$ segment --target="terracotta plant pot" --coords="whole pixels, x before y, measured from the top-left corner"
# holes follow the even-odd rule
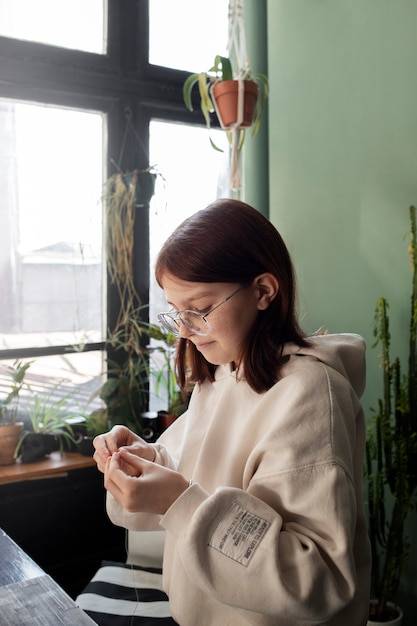
[[[176,419],[176,415],[174,415],[168,412],[168,411],[167,411],[162,410],[158,411],[158,428],[160,433],[164,432]]]
[[[216,103],[218,116],[223,127],[228,128],[237,123],[238,115],[239,80],[231,80],[217,83],[212,87],[212,95]],[[243,120],[238,127],[250,127],[252,123],[257,101],[258,93],[258,85],[253,81],[244,81],[244,93]]]
[[[403,612],[400,607],[397,606],[390,602],[386,603],[391,610],[392,608],[392,616],[389,616],[387,620],[382,622],[379,620],[375,622],[372,618],[368,619],[367,626],[381,626],[381,624],[384,626],[401,626],[403,619]],[[371,607],[376,604],[376,600],[371,600]]]
[[[0,425],[0,465],[10,465],[15,463],[15,459],[14,454],[22,432],[23,430],[23,422],[17,422],[13,424],[4,424]]]

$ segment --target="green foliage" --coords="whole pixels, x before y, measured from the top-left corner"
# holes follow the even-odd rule
[[[141,345],[142,332],[140,328],[140,319],[133,318],[128,328],[130,340],[125,334],[125,329],[120,329],[111,335],[108,340],[109,345],[122,352],[121,362],[107,359],[107,378],[100,390],[100,398],[105,402],[107,409],[107,416],[111,425],[122,423],[137,432],[141,431],[140,414],[147,409],[149,393],[148,389],[149,379],[149,363],[147,349]]]
[[[147,305],[142,305],[134,280],[134,233],[136,210],[139,205],[138,198],[138,187],[141,183],[140,172],[134,172],[130,174],[116,174],[107,181],[104,194],[104,199],[106,214],[106,245],[107,267],[111,285],[115,288],[119,302],[119,314],[113,328],[108,330],[107,347],[111,349],[111,357],[107,361],[107,379],[98,391],[106,406],[106,411],[102,417],[111,426],[118,423],[124,424],[139,434],[143,431],[140,414],[148,410],[150,377],[156,377],[157,391],[162,389],[165,383],[169,402],[173,404],[177,393],[175,376],[171,366],[171,357],[175,338],[165,333],[157,326],[144,321],[148,316],[144,315]],[[159,369],[151,356],[156,352],[163,354],[163,366]],[[155,339],[158,343],[154,346],[149,345],[149,339]],[[149,172],[155,178],[155,173]]]
[[[16,421],[18,411],[19,395],[23,387],[26,373],[32,362],[32,361],[24,363],[19,360],[15,360],[13,364],[7,367],[7,370],[11,377],[12,382],[11,383],[10,390],[5,399],[0,399],[0,423],[15,423]]]
[[[104,401],[107,410],[106,417],[109,424],[123,423],[140,434],[142,429],[140,414],[148,410],[150,376],[156,377],[157,392],[162,389],[165,383],[169,402],[173,405],[176,392],[175,376],[171,366],[172,350],[175,338],[167,335],[157,326],[144,321],[146,305],[142,305],[135,286],[133,270],[134,264],[134,227],[138,203],[138,187],[142,184],[140,172],[134,172],[130,174],[115,174],[106,183],[104,197],[106,212],[106,244],[107,266],[111,284],[115,287],[120,305],[119,312],[114,328],[108,331],[107,346],[112,349],[112,358],[107,359],[107,379],[99,390],[100,398]],[[160,370],[151,356],[156,351],[163,355],[163,364]],[[154,346],[149,345],[149,339],[155,339],[158,343]],[[154,180],[156,174],[149,171]]]
[[[115,288],[119,303],[119,313],[113,328],[108,330],[107,346],[112,349],[113,358],[107,359],[107,379],[100,389],[98,393],[107,406],[107,418],[110,424],[122,423],[140,433],[140,414],[147,409],[149,372],[148,358],[141,326],[142,305],[136,289],[133,270],[134,266],[134,228],[137,208],[143,198],[139,198],[141,182],[140,171],[126,174],[118,173],[108,179],[104,192],[104,200],[106,219],[106,252],[107,268],[111,285]],[[148,202],[153,193],[153,186],[151,186]],[[155,174],[148,172],[154,182]]]
[[[412,272],[411,310],[409,328],[409,354],[405,374],[398,357],[392,360],[390,355],[389,304],[385,298],[379,298],[376,304],[374,323],[375,346],[380,345],[382,349],[381,362],[383,381],[383,398],[378,400],[378,405],[367,436],[366,453],[366,472],[368,493],[369,525],[373,561],[372,580],[372,596],[378,600],[377,611],[382,618],[388,601],[395,601],[409,548],[405,530],[405,522],[416,503],[417,485],[417,378],[416,355],[417,320],[417,257],[416,208],[410,206],[411,234],[410,252]]]
[[[143,324],[150,339],[154,339],[154,344],[149,346],[150,357],[150,375],[155,379],[155,392],[158,397],[164,395],[167,399],[167,413],[178,416],[187,408],[189,393],[186,398],[181,393],[177,383],[173,361],[174,357],[176,338],[173,334],[157,324]]]
[[[64,381],[60,381],[53,386],[47,393],[40,393],[34,392],[30,385],[27,386],[31,393],[32,397],[28,407],[28,414],[34,433],[54,435],[58,439],[60,452],[64,450],[64,444],[75,444],[75,439],[73,429],[68,420],[79,415],[78,410],[71,409],[68,405],[74,394],[72,391],[61,396],[61,393]],[[17,457],[26,437],[30,432],[25,431],[20,440],[14,456]]]
[[[94,437],[107,431],[111,428],[111,424],[109,421],[107,411],[106,409],[97,409],[87,415],[84,415],[86,427],[86,434],[90,437]]]

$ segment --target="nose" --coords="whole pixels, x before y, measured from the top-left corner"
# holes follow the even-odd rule
[[[179,334],[180,338],[185,338],[185,339],[192,335],[194,333],[190,330],[189,330],[182,320],[178,320],[179,322]]]

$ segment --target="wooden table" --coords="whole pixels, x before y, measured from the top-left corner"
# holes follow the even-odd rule
[[[83,612],[58,584],[39,567],[4,531],[0,529],[0,626],[92,626],[96,624],[87,614]]]
[[[88,583],[103,559],[121,561],[126,559],[125,530],[111,523],[106,512],[106,494],[103,483],[103,474],[98,470],[92,457],[73,452],[64,452],[62,457],[54,451],[49,457],[30,463],[21,463],[0,467],[0,527],[23,550],[72,598],[76,598]],[[0,571],[4,567],[0,559]],[[0,626],[4,624],[1,619],[0,607]]]

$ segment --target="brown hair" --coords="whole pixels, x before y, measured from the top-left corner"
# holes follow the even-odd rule
[[[279,290],[277,296],[266,310],[259,311],[257,319],[243,346],[241,358],[245,378],[251,388],[260,393],[270,388],[278,380],[283,343],[291,341],[302,347],[309,344],[298,324],[296,316],[296,279],[290,256],[282,238],[270,221],[258,211],[245,203],[232,199],[220,199],[185,220],[168,238],[159,253],[156,264],[156,279],[161,287],[164,274],[168,273],[182,280],[196,282],[226,282],[243,284],[266,272],[273,274],[279,282]],[[183,389],[189,382],[200,383],[206,379],[213,380],[216,366],[208,363],[191,342],[181,337],[178,342],[176,357],[176,366],[179,384]]]

